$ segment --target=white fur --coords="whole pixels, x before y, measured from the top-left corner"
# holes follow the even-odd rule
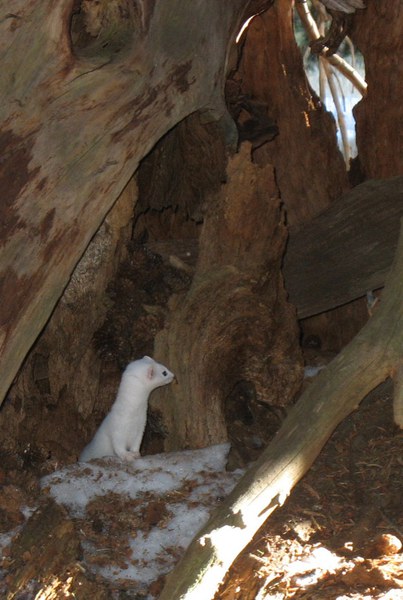
[[[101,424],[93,439],[84,449],[78,461],[83,462],[96,458],[107,456],[117,456],[124,460],[130,460],[140,456],[139,451],[146,423],[148,400],[151,391],[158,387],[168,384],[174,379],[174,375],[163,365],[159,363],[146,355],[142,359],[129,363],[122,376],[116,399],[110,411]]]

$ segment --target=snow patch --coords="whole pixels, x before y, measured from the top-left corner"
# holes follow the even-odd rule
[[[109,549],[97,547],[96,536],[88,535],[82,539],[85,561],[89,569],[108,580],[126,582],[143,594],[150,584],[172,569],[197,532],[207,521],[213,509],[226,497],[242,474],[240,470],[231,473],[224,471],[230,444],[223,444],[203,449],[141,457],[128,463],[115,458],[99,459],[95,461],[69,466],[43,478],[40,485],[59,503],[63,504],[73,518],[92,520],[94,513],[86,514],[90,503],[101,499],[98,528],[104,529],[103,544],[110,545]],[[113,499],[118,495],[124,499],[123,516],[127,519],[127,511],[132,512],[134,527],[127,531],[127,557],[112,560],[118,554],[113,552],[113,527],[108,539],[107,521],[103,521],[102,498],[109,496],[106,514],[114,511]],[[103,553],[103,560],[96,560]]]

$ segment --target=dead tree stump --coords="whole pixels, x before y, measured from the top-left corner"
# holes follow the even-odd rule
[[[192,285],[186,296],[176,296],[171,303],[171,314],[166,328],[157,338],[156,351],[177,375],[179,384],[163,391],[165,402],[157,401],[169,433],[165,441],[166,450],[188,447],[201,447],[227,440],[227,430],[238,419],[248,419],[248,415],[236,414],[231,405],[242,407],[241,395],[249,394],[251,404],[267,404],[275,410],[285,406],[299,390],[302,373],[295,310],[287,301],[280,269],[286,236],[286,231],[272,167],[259,167],[250,162],[250,144],[241,147],[241,151],[230,160],[227,171],[228,180],[219,193],[210,198],[200,239],[200,252]]]

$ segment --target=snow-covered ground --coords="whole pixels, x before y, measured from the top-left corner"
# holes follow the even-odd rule
[[[67,508],[71,516],[79,520],[79,524],[86,523],[81,540],[84,550],[84,557],[87,567],[107,579],[131,584],[142,593],[162,575],[171,570],[197,532],[207,521],[212,511],[232,489],[242,473],[238,471],[233,473],[225,472],[225,467],[229,444],[225,444],[203,449],[143,457],[129,463],[111,458],[69,466],[42,479],[42,487],[59,503]],[[118,520],[127,522],[126,540],[127,544],[124,559],[119,553],[114,534],[119,536],[122,532],[117,524]],[[99,520],[96,528],[102,531],[102,537],[93,536],[90,523]],[[118,519],[113,523],[114,515]]]

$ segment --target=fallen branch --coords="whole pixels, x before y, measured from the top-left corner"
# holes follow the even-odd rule
[[[388,277],[380,307],[356,337],[317,378],[306,391],[289,414],[277,436],[254,465],[240,481],[229,497],[193,541],[182,560],[168,578],[159,600],[195,600],[201,598],[208,600],[213,598],[221,581],[232,562],[271,513],[284,502],[291,490],[307,471],[338,424],[353,411],[371,390],[399,369],[402,363],[403,329],[403,223],[402,219],[400,237],[394,262]],[[401,395],[401,385],[397,385],[397,397]]]

